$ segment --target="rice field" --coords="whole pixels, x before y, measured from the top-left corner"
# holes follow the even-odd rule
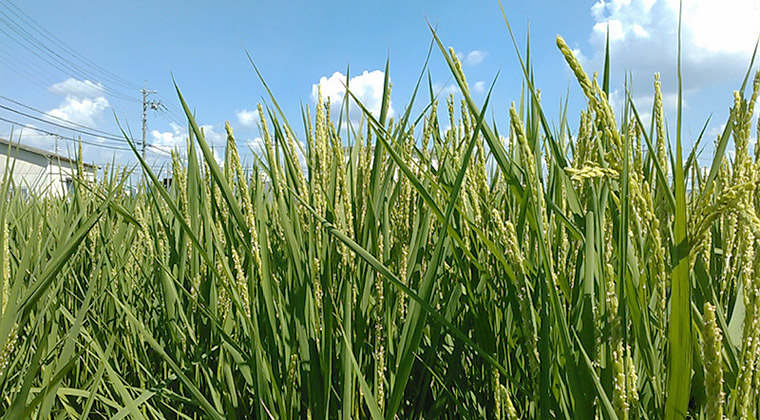
[[[509,111],[507,128],[488,123],[490,92],[483,103],[473,101],[459,60],[432,34],[464,99],[437,98],[421,76],[413,99],[428,105],[418,114],[411,105],[395,119],[388,118],[390,86],[386,67],[385,99],[379,117],[365,110],[361,126],[342,131],[325,101],[303,109],[299,136],[276,104],[258,109],[264,148],[251,173],[244,172],[230,126],[224,160],[220,166],[181,94],[190,130],[186,161],[174,156],[170,189],[141,161],[146,176],[136,195],[125,192],[131,169],[105,168],[94,183],[80,179],[73,195],[63,198],[14,194],[7,172],[0,193],[0,412],[2,418],[267,419],[411,419],[415,418],[570,419],[754,419],[760,417],[760,253],[756,253],[760,232],[760,147],[750,154],[754,108],[760,89],[760,74],[749,73],[737,91],[722,135],[716,139],[698,138],[691,151],[682,148],[680,103],[676,133],[667,133],[659,78],[653,79],[654,108],[640,111],[628,95],[620,110],[608,102],[609,69],[598,78],[585,72],[560,36],[556,41],[588,104],[574,128],[565,110],[558,121],[549,121],[527,62],[523,63],[525,93]],[[698,167],[698,145],[714,141],[712,166]],[[651,112],[652,124],[642,123],[641,112]]]

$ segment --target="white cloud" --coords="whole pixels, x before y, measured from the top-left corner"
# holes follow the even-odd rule
[[[302,171],[302,172],[306,173],[308,171],[308,167],[306,159],[306,157],[303,152],[306,150],[306,146],[303,141],[299,141],[300,146],[297,150],[297,154]]]
[[[433,91],[434,95],[440,99],[444,99],[450,95],[458,96],[461,95],[461,91],[458,85],[455,83],[446,84],[446,85],[439,83],[433,83]],[[481,93],[485,92],[486,84],[484,81],[478,81],[473,84],[468,85],[471,91],[477,93]]]
[[[261,137],[257,137],[247,140],[245,143],[249,150],[263,159],[266,159],[266,151],[264,142]],[[304,153],[307,147],[304,141],[298,140],[295,145],[296,149],[296,154],[302,171],[305,173],[307,172],[307,162]]]
[[[49,115],[69,121],[92,127],[96,125],[95,121],[97,117],[101,116],[104,110],[109,107],[109,103],[106,98],[102,97],[90,98],[82,98],[74,96],[66,96],[60,106],[48,112]]]
[[[654,88],[654,73],[660,73],[665,114],[672,117],[677,107],[677,52],[679,0],[598,0],[589,10],[594,23],[590,29],[589,47],[577,43],[573,51],[580,60],[590,77],[594,71],[602,71],[608,30],[610,40],[611,86],[614,109],[619,115],[624,97],[620,91],[623,87],[623,75],[630,74],[630,88],[635,103],[644,123],[648,126],[651,116]],[[712,95],[711,88],[728,84],[735,88],[745,74],[760,28],[760,3],[756,0],[735,0],[723,2],[704,0],[684,2],[682,17],[682,46],[683,104],[686,109],[689,103],[704,103],[704,95]],[[729,105],[731,101],[730,90],[718,92],[714,103],[708,103],[705,110],[695,110],[701,114],[716,110],[711,107]],[[672,124],[675,118],[669,118],[668,125]],[[567,77],[572,77],[570,70]]]
[[[440,98],[444,98],[450,95],[456,95],[460,94],[460,90],[458,86],[454,83],[446,85],[443,85],[439,83],[433,83],[433,91],[436,96]]]
[[[608,99],[613,111],[617,114],[620,110],[624,101],[623,95],[620,89],[615,89],[611,91]],[[649,108],[644,108],[647,109]]]
[[[717,137],[721,136],[724,130],[725,130],[726,125],[727,124],[723,123],[722,124],[715,126],[714,126],[707,131],[705,135],[706,136],[706,140],[710,140],[711,141],[716,140]]]
[[[266,159],[266,150],[264,142],[261,137],[254,137],[256,138],[249,139],[244,142],[245,146],[245,152],[249,152],[257,156],[262,159]]]
[[[171,131],[166,131],[162,132],[158,130],[152,130],[150,134],[152,139],[150,145],[166,152],[173,150],[176,148],[182,149],[186,148],[188,136],[187,130],[181,125],[174,123],[170,123]],[[214,149],[217,160],[221,162],[218,158],[218,149],[223,149],[226,145],[226,133],[221,131],[216,131],[213,125],[200,125],[200,127],[206,140]]]
[[[587,56],[580,55],[589,74],[594,69],[600,69],[604,55],[607,30],[610,37],[611,62],[615,74],[630,71],[638,85],[651,91],[653,74],[660,71],[663,75],[663,89],[673,89],[675,78],[679,0],[600,0],[591,7],[591,14],[595,22],[589,39],[594,52]],[[706,83],[737,80],[745,71],[760,29],[757,24],[760,19],[760,3],[755,0],[737,0],[722,2],[701,0],[685,2],[682,17],[682,61],[685,89],[694,89]]]
[[[185,129],[180,125],[172,122],[170,125],[172,129],[171,131],[161,132],[158,130],[152,130],[150,134],[152,139],[151,144],[156,147],[166,151],[172,150],[176,147],[181,147],[185,146],[188,137]]]
[[[185,155],[188,136],[186,129],[175,123],[170,123],[171,131],[160,132],[157,129],[150,132],[152,140],[150,144],[154,147],[168,153],[178,148],[180,155]],[[219,165],[223,167],[224,161],[224,149],[226,145],[226,133],[214,131],[214,125],[201,125],[200,127],[204,134],[206,140],[212,148],[213,152],[214,158]]]
[[[14,127],[12,141],[17,142],[19,141],[23,144],[45,150],[54,150],[55,142],[55,137],[35,130],[38,127],[32,124],[27,124],[22,127]],[[59,152],[67,143],[59,141]]]
[[[70,78],[47,87],[50,92],[64,97],[58,106],[46,112],[47,116],[52,117],[96,129],[105,111],[111,106],[106,98],[103,85],[87,80],[79,80]],[[59,138],[56,143],[56,137],[37,130],[34,125],[27,125],[18,132],[13,133],[25,144],[49,151],[57,151],[61,155],[75,157],[79,147],[77,143],[68,138]],[[112,154],[125,154],[129,156],[132,152],[116,151],[90,144],[82,144],[84,160],[90,162],[97,161],[101,162]],[[46,131],[58,133],[65,137],[72,136],[72,134],[58,128],[54,128],[48,125],[39,127]],[[106,140],[99,137],[83,136],[83,140],[92,143],[101,143],[106,144]],[[79,137],[75,133],[73,137]]]
[[[485,58],[489,54],[485,51],[479,50],[473,50],[467,53],[461,52],[457,52],[456,54],[459,59],[463,64],[472,66],[480,64]]]
[[[376,117],[380,115],[383,100],[384,72],[379,70],[365,71],[360,75],[352,77],[348,80],[348,87],[353,95],[370,113]],[[330,113],[336,119],[340,112],[346,92],[346,76],[339,72],[335,72],[329,77],[321,77],[318,84],[312,84],[311,100],[315,103],[317,102],[319,86],[321,86],[323,101],[330,99],[331,106]],[[360,120],[362,113],[361,108],[351,99],[349,109],[349,115],[354,123]],[[391,103],[388,112],[388,116],[394,116],[394,111]]]
[[[464,60],[464,64],[469,65],[475,65],[479,64],[484,60],[487,55],[487,52],[479,50],[473,50],[467,54]]]
[[[260,151],[264,149],[264,143],[262,138],[260,137],[255,137],[255,138],[247,140],[245,143],[247,147],[253,151],[254,153],[258,153]]]
[[[226,141],[227,137],[226,132],[222,131],[216,131],[213,125],[207,125],[201,125],[200,127],[205,137],[205,140],[211,145],[216,147],[220,146],[224,147],[226,145]]]
[[[221,153],[223,151],[218,148],[214,148],[212,152],[215,160],[220,167],[224,167],[224,158]]]
[[[748,56],[752,51],[759,30],[758,23],[760,19],[760,4],[755,0],[733,0],[724,2],[708,1],[686,2],[684,6],[683,18],[687,25],[686,29],[690,32],[695,46],[706,51],[733,53]],[[678,1],[668,0],[672,8],[677,9]]]
[[[242,109],[244,110],[237,111],[236,114],[238,121],[241,126],[248,127],[253,127],[257,121],[258,111],[253,110]]]
[[[53,93],[66,96],[71,96],[79,98],[95,98],[104,96],[104,86],[99,83],[95,83],[88,80],[79,80],[72,78],[70,78],[62,82],[56,83],[49,87],[48,90]]]
[[[75,159],[78,157],[79,147],[79,143],[67,134],[61,133],[65,137],[56,139],[56,136],[37,131],[37,129],[54,132],[57,131],[45,126],[38,126],[31,124],[27,124],[23,126],[16,126],[13,130],[12,141],[47,151],[53,152],[63,156]],[[106,161],[110,161],[114,156],[120,156],[115,160],[122,162],[128,160],[132,154],[131,152],[110,149],[82,143],[82,148],[83,162],[100,164]],[[83,140],[92,143],[108,144],[103,138],[87,138],[83,137]]]
[[[58,107],[48,112],[49,115],[76,123],[92,127],[96,126],[96,121],[110,105],[104,94],[104,88],[102,84],[92,82],[88,80],[79,80],[72,78],[66,80],[52,85],[47,89],[53,93],[66,96]]]
[[[49,120],[54,121],[53,117],[94,128],[98,128],[98,123],[106,110],[110,105],[104,94],[104,89],[102,85],[86,80],[79,80],[71,78],[47,87],[50,92],[64,97],[58,106],[46,112]],[[70,130],[63,129],[45,124],[38,126],[31,124],[27,124],[23,126],[16,126],[9,135],[14,141],[20,141],[24,144],[75,158],[78,152],[79,144],[73,138],[79,137],[77,133],[72,134]],[[127,160],[132,153],[82,143],[82,149],[84,160],[88,162],[102,162],[110,159],[109,156],[118,155],[124,155]],[[83,135],[82,140],[89,143],[108,144],[104,138]],[[60,134],[59,138],[54,134],[47,134],[47,132]]]

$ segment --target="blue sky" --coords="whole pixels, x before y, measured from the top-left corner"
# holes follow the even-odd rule
[[[0,104],[0,118],[15,122],[15,140],[24,125],[22,142],[53,151],[56,141],[48,132],[101,145],[84,145],[86,160],[101,164],[113,161],[126,164],[135,162],[130,152],[114,149],[125,144],[88,134],[118,133],[114,116],[139,139],[140,135],[140,88],[145,86],[159,93],[150,97],[167,105],[168,111],[148,112],[149,159],[159,166],[163,160],[156,149],[166,150],[184,144],[186,132],[172,80],[172,75],[212,141],[223,146],[224,120],[232,123],[240,149],[255,148],[259,134],[253,111],[259,102],[269,102],[243,49],[248,50],[292,123],[300,126],[300,105],[309,104],[313,110],[315,85],[321,82],[324,93],[338,99],[347,66],[358,94],[373,109],[380,88],[386,59],[390,58],[390,77],[393,83],[392,106],[398,112],[406,106],[432,40],[427,21],[436,27],[443,42],[461,54],[468,80],[479,101],[486,96],[479,87],[487,87],[500,71],[490,110],[503,131],[510,102],[519,100],[522,75],[497,1],[442,1],[324,2],[145,1],[118,2],[13,0],[0,2]],[[604,34],[609,24],[612,42],[613,105],[621,105],[624,73],[634,76],[634,97],[642,110],[651,106],[653,72],[661,72],[668,118],[675,121],[675,37],[678,2],[673,0],[553,1],[504,1],[504,7],[522,49],[529,31],[535,74],[545,108],[554,112],[569,92],[574,126],[583,98],[554,43],[560,33],[581,58],[588,72],[601,68]],[[713,138],[726,118],[733,90],[739,86],[760,28],[760,6],[757,0],[684,1],[684,50],[685,134],[687,146],[711,112],[714,119],[708,132]],[[439,51],[433,50],[429,70],[437,91],[457,93]],[[62,139],[57,143],[61,154],[73,150],[72,143]],[[0,120],[0,136],[7,136],[12,126]],[[58,126],[20,115],[15,110],[52,122]]]

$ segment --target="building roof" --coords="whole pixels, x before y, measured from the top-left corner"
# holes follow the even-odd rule
[[[75,165],[77,164],[76,160],[65,156],[41,149],[23,144],[19,142],[12,142],[4,138],[0,138],[0,152],[6,151],[9,145],[13,148],[17,148],[32,153],[43,156],[53,161],[57,161],[66,162]],[[82,161],[82,165],[89,170],[94,170],[97,166]]]

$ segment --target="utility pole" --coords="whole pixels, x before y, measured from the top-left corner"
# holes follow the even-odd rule
[[[146,135],[147,113],[148,108],[154,110],[158,110],[162,105],[160,101],[148,100],[148,95],[155,94],[158,92],[154,90],[147,90],[145,86],[144,88],[139,91],[142,93],[142,145],[141,143],[142,151],[142,158],[145,159],[146,147]]]

